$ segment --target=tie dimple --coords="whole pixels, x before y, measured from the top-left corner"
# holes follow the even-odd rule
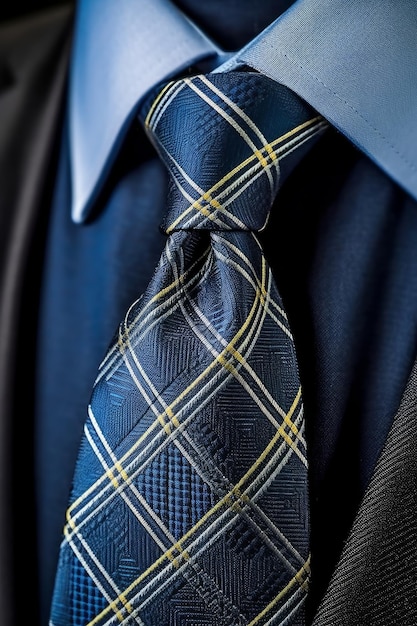
[[[196,229],[219,230],[263,230],[281,181],[281,162],[292,153],[303,154],[296,149],[308,143],[323,130],[326,122],[288,90],[263,76],[255,73],[232,72],[227,74],[200,75],[167,84],[149,106],[144,106],[143,118],[147,129],[171,174],[174,183],[171,188],[170,209],[162,226],[168,234],[176,230]]]
[[[232,626],[301,625],[310,572],[307,460],[303,406],[295,349],[287,317],[265,256],[254,232],[264,227],[280,183],[326,125],[290,91],[257,74],[234,73],[194,77],[167,84],[143,109],[141,117],[173,178],[164,228],[169,238],[148,289],[129,309],[101,366],[92,394],[74,480],[57,575],[52,613],[53,626],[85,625],[200,626]]]

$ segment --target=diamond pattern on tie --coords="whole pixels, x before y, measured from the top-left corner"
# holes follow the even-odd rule
[[[169,239],[148,289],[129,309],[105,358],[94,387],[74,479],[57,576],[52,615],[54,626],[76,624],[74,602],[83,608],[82,624],[102,626],[114,624],[156,626],[254,626],[302,624],[310,570],[307,459],[303,406],[293,339],[283,304],[255,232],[265,227],[280,184],[289,172],[287,155],[292,168],[327,125],[291,92],[259,74],[236,72],[193,77],[169,83],[152,95],[141,109],[141,119],[173,178],[164,227]],[[85,579],[84,597],[79,583]]]

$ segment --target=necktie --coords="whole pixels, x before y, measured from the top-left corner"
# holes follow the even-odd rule
[[[325,121],[287,89],[256,73],[234,72],[195,76],[171,82],[151,94],[141,108],[140,118],[172,177],[163,228],[168,236],[166,246],[147,291],[129,308],[98,371],[77,463],[58,565],[51,619],[53,625],[233,626],[237,625],[304,624],[303,612],[310,572],[307,462],[302,400],[294,343],[283,305],[255,232],[264,229],[280,184],[326,126]]]

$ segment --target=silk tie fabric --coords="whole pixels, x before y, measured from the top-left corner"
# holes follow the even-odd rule
[[[53,626],[84,625],[205,626],[304,625],[303,609],[310,575],[308,483],[304,417],[295,346],[284,307],[255,232],[264,229],[280,185],[328,124],[288,89],[255,72],[234,72],[194,76],[169,83],[146,99],[139,116],[172,177],[163,229],[169,238],[147,291],[129,308],[98,371],[77,463],[58,566],[51,616]]]

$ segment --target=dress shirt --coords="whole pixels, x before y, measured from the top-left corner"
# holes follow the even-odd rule
[[[304,392],[310,464],[312,520],[312,591],[309,611],[312,616],[324,591],[396,411],[415,356],[417,333],[417,250],[414,241],[417,230],[417,205],[402,189],[344,137],[331,128],[283,185],[262,240],[293,328]],[[126,309],[146,287],[166,240],[158,229],[164,210],[167,175],[138,123],[133,120],[92,204],[89,220],[78,225],[71,217],[72,183],[71,172],[76,166],[69,155],[67,110],[62,131],[60,160],[50,215],[39,322],[37,369],[37,396],[35,409],[39,594],[43,626],[47,621],[60,539],[78,445],[97,368]],[[176,2],[223,51],[237,50],[292,4],[288,0],[254,3],[250,0],[198,2],[194,0]],[[95,30],[76,23],[87,43],[95,37]]]

